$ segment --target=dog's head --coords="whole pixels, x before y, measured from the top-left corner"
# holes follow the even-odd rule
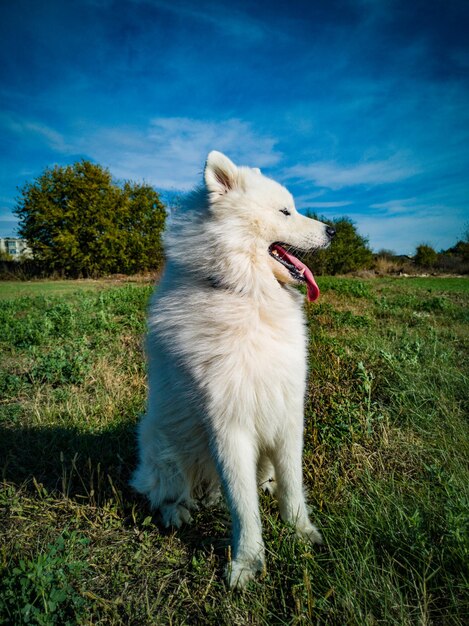
[[[257,168],[239,167],[220,152],[212,151],[208,156],[204,172],[204,178],[209,200],[209,208],[215,220],[223,220],[224,228],[231,228],[242,235],[239,239],[245,241],[250,248],[249,253],[254,255],[265,254],[270,269],[278,281],[282,283],[306,282],[308,297],[310,301],[316,300],[319,295],[319,290],[313,275],[309,268],[293,255],[290,249],[294,248],[303,251],[328,247],[335,233],[334,229],[319,221],[305,217],[296,210],[293,198],[286,188],[265,176]]]

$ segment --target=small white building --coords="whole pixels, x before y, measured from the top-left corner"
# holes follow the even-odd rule
[[[4,238],[0,238],[0,252],[6,253],[10,255],[15,260],[26,257],[32,257],[32,251],[28,246],[26,241],[22,239],[13,237],[6,237]]]

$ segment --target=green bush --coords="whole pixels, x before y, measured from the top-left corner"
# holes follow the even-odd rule
[[[415,263],[419,266],[425,268],[430,268],[434,267],[437,261],[438,256],[435,250],[430,246],[424,244],[417,246],[415,258]]]
[[[114,182],[109,171],[88,161],[81,161],[70,166],[48,169],[32,183],[26,184],[21,190],[15,211],[20,219],[19,235],[28,241],[36,261],[48,274],[56,273],[71,277],[88,276],[94,277],[112,273],[133,273],[144,270],[160,268],[163,260],[161,235],[164,228],[166,213],[156,191],[148,185],[129,182],[119,185]]]
[[[322,217],[318,218],[316,215],[310,214],[308,216],[326,223],[333,227],[336,231],[336,235],[328,249],[314,252],[307,255],[306,262],[316,274],[331,274],[329,275],[341,274],[371,267],[373,260],[373,256],[368,244],[367,239],[359,234],[353,221],[346,217],[329,220]]]

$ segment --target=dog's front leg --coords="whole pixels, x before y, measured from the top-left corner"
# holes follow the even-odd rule
[[[281,517],[284,521],[293,525],[298,535],[314,543],[322,543],[322,537],[318,530],[310,521],[304,493],[302,470],[303,433],[303,420],[301,416],[296,426],[285,433],[272,452],[272,458],[275,468],[277,487],[277,492]]]
[[[242,587],[259,572],[263,570],[265,560],[258,497],[256,472],[257,452],[251,434],[238,428],[235,432],[231,429],[215,436],[214,446],[217,465],[228,502],[232,520],[233,548],[231,561],[228,565],[226,573],[228,582],[231,588]]]

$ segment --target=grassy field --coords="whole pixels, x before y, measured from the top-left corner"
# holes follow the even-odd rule
[[[75,292],[84,290],[95,291],[103,289],[124,281],[116,279],[100,280],[84,279],[78,280],[43,280],[21,281],[0,281],[0,301],[7,299],[16,298],[24,296],[45,296],[74,294]],[[138,280],[130,277],[124,280],[126,284],[148,282],[148,279],[139,277]]]
[[[396,625],[468,623],[469,503],[468,437],[469,337],[469,279],[451,278],[352,279],[320,277],[321,299],[308,307],[311,370],[306,413],[304,469],[314,521],[324,534],[325,546],[316,549],[296,539],[291,529],[280,523],[275,500],[261,496],[267,552],[267,573],[241,593],[229,594],[221,575],[228,553],[229,521],[223,508],[197,513],[194,525],[175,532],[159,528],[144,502],[126,485],[135,461],[134,427],[145,401],[145,369],[142,350],[146,304],[152,287],[146,284],[71,283],[0,283],[0,624],[266,624]]]

